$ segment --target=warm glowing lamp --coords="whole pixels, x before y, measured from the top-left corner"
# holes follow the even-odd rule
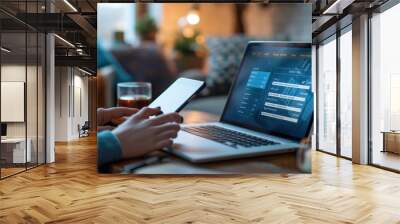
[[[191,25],[196,25],[200,22],[200,18],[198,14],[197,10],[193,9],[191,10],[190,10],[186,17],[187,22]]]

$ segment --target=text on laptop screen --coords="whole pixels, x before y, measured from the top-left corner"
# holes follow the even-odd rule
[[[285,43],[261,42],[259,43],[250,43],[246,50],[239,73],[235,82],[228,102],[223,115],[222,121],[272,134],[278,134],[297,139],[305,137],[308,133],[313,114],[313,97],[311,79],[311,44],[297,44]]]

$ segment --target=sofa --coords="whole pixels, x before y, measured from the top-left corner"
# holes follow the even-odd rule
[[[231,37],[211,37],[207,38],[206,43],[208,51],[208,57],[206,63],[207,70],[205,73],[200,70],[190,70],[177,74],[171,73],[168,69],[166,60],[161,58],[157,59],[158,63],[151,62],[154,66],[146,65],[153,59],[144,53],[135,53],[131,52],[139,49],[129,48],[111,52],[115,64],[122,68],[127,74],[141,74],[142,76],[135,80],[152,82],[154,88],[154,82],[158,83],[156,93],[153,98],[157,97],[160,88],[166,88],[171,82],[171,80],[181,77],[185,77],[205,81],[207,86],[200,94],[185,107],[186,110],[194,110],[206,112],[218,115],[221,114],[226,101],[226,96],[234,78],[238,70],[243,53],[247,44],[251,40],[248,36],[236,35]],[[117,82],[118,70],[114,69],[115,65],[112,64],[98,69],[98,85],[99,107],[109,107],[114,106],[115,98],[115,83]],[[161,67],[158,78],[153,76],[158,72],[148,72],[146,69],[154,67],[156,65]],[[146,59],[138,57],[133,57],[132,55],[145,57]]]

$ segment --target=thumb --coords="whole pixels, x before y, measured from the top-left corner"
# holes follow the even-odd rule
[[[136,122],[141,121],[147,119],[151,116],[158,115],[162,113],[160,108],[152,108],[144,107],[138,112],[129,118],[130,121],[134,121]]]

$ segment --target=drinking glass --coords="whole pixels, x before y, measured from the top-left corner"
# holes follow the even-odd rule
[[[141,109],[141,108],[149,105],[152,97],[152,94],[151,83],[145,82],[122,82],[117,84],[117,92],[118,106],[125,107],[136,108]]]

